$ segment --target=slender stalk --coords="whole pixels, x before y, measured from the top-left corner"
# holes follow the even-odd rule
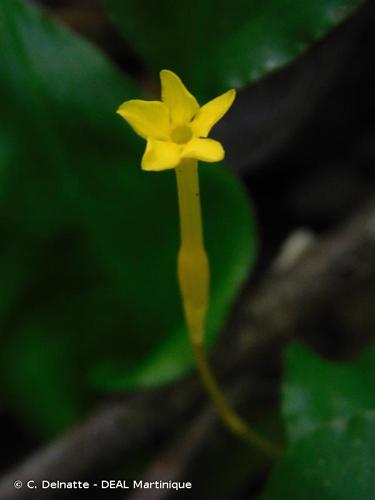
[[[235,412],[226,399],[214,376],[207,359],[203,344],[192,344],[197,367],[206,390],[214,403],[218,413],[231,432],[237,435],[267,455],[273,458],[279,458],[282,454],[282,449],[264,438],[254,430]]]
[[[280,456],[281,452],[278,448],[264,439],[248,426],[245,422],[230,406],[220,388],[208,363],[204,347],[204,329],[209,300],[209,264],[204,245],[197,164],[196,160],[183,160],[176,169],[180,219],[181,243],[178,258],[178,275],[182,298],[184,311],[197,368],[204,386],[215,405],[217,410],[223,421],[230,430],[272,457]]]
[[[192,343],[202,343],[204,338],[204,328],[209,299],[209,265],[207,256],[204,246],[202,225],[197,160],[184,160],[176,169],[180,219],[181,244],[178,256],[178,276],[182,297],[185,316]]]

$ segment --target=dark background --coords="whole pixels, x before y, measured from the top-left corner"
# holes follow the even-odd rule
[[[287,67],[273,74],[240,93],[231,116],[216,128],[215,135],[226,144],[229,166],[240,173],[255,204],[261,235],[261,252],[252,283],[261,282],[266,271],[278,253],[282,244],[292,233],[302,228],[308,230],[313,237],[328,234],[343,222],[374,194],[375,168],[375,98],[375,5],[369,2],[350,19]],[[156,86],[130,46],[126,46],[102,11],[100,5],[91,0],[55,1],[40,1],[54,16],[101,47],[122,69],[140,81],[145,89],[152,92]],[[314,318],[314,328],[306,329],[305,339],[329,357],[350,359],[369,341],[369,325],[375,324],[375,317],[370,318],[364,327],[361,321],[343,322],[339,305],[336,310],[322,311],[320,316]],[[18,462],[41,444],[27,431],[7,409],[0,407],[0,440],[7,453],[0,456],[0,463],[3,470]],[[266,404],[272,407],[278,400],[277,384],[280,376],[280,365],[277,359],[265,369],[272,387]],[[261,468],[258,475],[248,482],[244,481],[238,489],[238,498],[247,498],[261,486],[268,470]],[[221,450],[214,445],[197,457],[197,463],[208,462]],[[191,473],[199,478],[199,471],[193,465]],[[160,443],[156,442],[153,447],[157,449]]]

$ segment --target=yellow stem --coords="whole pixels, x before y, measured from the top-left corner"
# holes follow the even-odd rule
[[[235,412],[226,399],[218,384],[207,360],[203,344],[192,344],[197,367],[202,381],[216,408],[218,413],[231,432],[237,435],[269,456],[273,458],[279,458],[282,454],[282,450],[278,446],[271,443],[265,439],[255,431]]]
[[[183,160],[176,169],[180,219],[181,244],[178,256],[178,276],[182,297],[185,316],[192,343],[202,343],[204,336],[204,327],[209,298],[209,264],[203,241],[200,198],[197,165],[197,160]]]
[[[264,452],[274,457],[280,455],[280,450],[260,436],[243,421],[230,406],[218,385],[207,361],[204,348],[204,330],[209,298],[209,264],[204,245],[202,224],[197,161],[193,160],[183,160],[176,169],[180,219],[181,244],[178,257],[178,275],[182,298],[185,317],[198,371],[205,387],[223,421],[232,432],[240,436]]]

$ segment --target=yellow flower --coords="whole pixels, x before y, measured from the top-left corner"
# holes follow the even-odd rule
[[[231,431],[263,450],[279,456],[279,452],[246,424],[229,405],[216,380],[207,359],[204,346],[205,326],[209,302],[209,285],[210,279],[209,260],[205,249],[204,242],[198,172],[198,161],[215,162],[224,159],[224,149],[218,141],[207,138],[212,128],[229,109],[235,98],[235,90],[230,90],[200,107],[195,98],[186,88],[178,76],[168,70],[162,70],[160,74],[162,90],[162,101],[129,100],[123,103],[117,111],[139,135],[148,141],[142,160],[142,169],[157,171],[174,168],[176,173],[180,224],[181,243],[177,261],[177,272],[186,324],[196,364],[204,385],[223,420]]]
[[[178,76],[169,70],[161,70],[160,75],[162,90],[162,101],[129,100],[123,103],[117,111],[129,124],[137,134],[147,140],[147,145],[142,160],[142,169],[150,171],[157,171],[174,168],[180,164],[183,159],[193,159],[208,162],[216,162],[224,159],[224,150],[220,142],[207,138],[210,131],[229,109],[235,98],[235,89],[230,90],[200,107],[194,96],[188,91]]]

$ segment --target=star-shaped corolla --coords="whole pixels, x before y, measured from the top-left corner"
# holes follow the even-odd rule
[[[137,134],[147,140],[147,145],[142,160],[142,169],[150,171],[157,171],[174,168],[187,158],[209,162],[221,161],[224,157],[224,150],[220,142],[208,137],[211,129],[223,116],[231,106],[235,98],[235,89],[230,90],[200,107],[194,96],[188,91],[178,76],[169,70],[161,70],[160,75],[162,91],[161,101],[130,100],[123,103],[117,111],[129,124]]]

